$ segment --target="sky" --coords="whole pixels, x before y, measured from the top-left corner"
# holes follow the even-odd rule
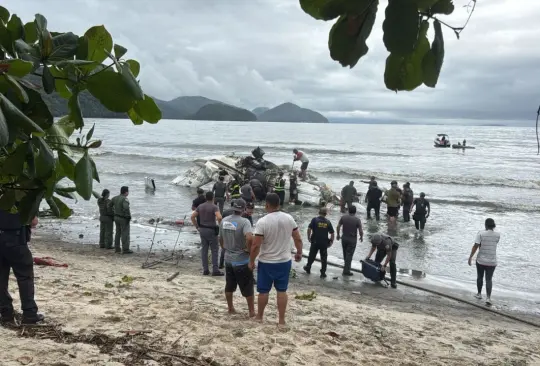
[[[540,0],[479,0],[472,18],[458,41],[451,30],[443,27],[445,39],[445,61],[436,89],[422,86],[411,92],[396,93],[386,89],[383,78],[385,61],[388,53],[382,41],[382,24],[387,1],[381,0],[376,22],[368,42],[369,52],[353,69],[345,68],[330,58],[327,44],[329,31],[334,21],[327,22],[315,20],[301,10],[298,0],[3,0],[2,5],[25,21],[32,21],[36,12],[47,17],[50,31],[72,31],[80,36],[93,25],[105,25],[115,41],[128,49],[127,57],[141,61],[140,81],[145,93],[164,100],[187,95],[200,95],[249,109],[275,106],[284,102],[291,102],[320,112],[332,120],[356,119],[459,122],[464,120],[513,121],[534,120],[540,99]],[[468,0],[454,0],[456,8],[452,15],[440,17],[443,21],[456,26],[462,25],[468,17]]]

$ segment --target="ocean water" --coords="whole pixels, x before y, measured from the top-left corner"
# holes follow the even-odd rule
[[[359,183],[374,174],[381,187],[389,187],[390,180],[397,180],[400,186],[408,180],[416,196],[423,191],[431,204],[432,212],[423,235],[417,233],[413,224],[399,222],[396,229],[389,232],[399,240],[398,267],[423,271],[436,282],[452,287],[475,290],[476,269],[466,264],[476,233],[482,229],[486,218],[493,217],[502,236],[498,251],[499,265],[496,270],[494,280],[495,291],[540,299],[539,223],[540,219],[540,181],[534,128],[449,126],[315,124],[189,121],[166,120],[154,125],[133,126],[129,120],[88,120],[87,125],[96,122],[95,138],[103,139],[103,147],[93,153],[100,172],[101,184],[95,184],[96,191],[107,187],[115,196],[122,185],[129,185],[133,217],[140,223],[154,217],[183,218],[189,213],[194,190],[169,184],[173,179],[192,166],[192,159],[229,153],[246,154],[259,145],[266,151],[265,158],[279,164],[292,164],[292,148],[299,148],[309,155],[311,173],[337,191],[353,179],[359,191],[367,191],[367,184]],[[66,221],[55,220],[57,230],[69,240],[83,244],[98,243],[98,213],[96,200],[71,202],[76,214]],[[158,230],[156,247],[171,249],[177,239],[181,247],[194,246],[199,238],[190,229],[180,233],[168,230]],[[437,133],[447,133],[454,144],[467,138],[467,144],[477,149],[463,151],[433,148],[433,139]],[[147,248],[154,232],[151,227],[135,224],[132,228],[132,247]],[[317,213],[316,209],[292,207],[291,211],[305,235],[308,223]],[[388,231],[386,222],[367,222],[364,209],[360,210],[366,232]],[[154,177],[158,188],[154,194],[144,192],[144,176]],[[355,261],[364,258],[369,249],[368,240],[357,246]],[[334,261],[339,262],[342,255],[339,243],[328,252]],[[340,215],[338,209],[331,211],[329,218],[336,225]],[[254,218],[263,214],[259,209]]]

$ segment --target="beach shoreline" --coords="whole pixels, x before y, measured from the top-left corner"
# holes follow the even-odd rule
[[[37,330],[1,328],[0,360],[3,365],[139,365],[199,364],[204,365],[305,365],[322,364],[359,365],[399,365],[452,364],[458,365],[497,364],[540,364],[540,335],[537,329],[469,306],[401,286],[397,291],[375,286],[365,286],[360,290],[333,286],[315,280],[318,276],[298,276],[291,280],[286,329],[278,329],[274,292],[268,307],[265,323],[259,324],[247,319],[247,305],[238,293],[234,299],[238,315],[229,316],[223,292],[224,279],[200,276],[200,261],[196,251],[185,254],[177,263],[164,263],[150,269],[140,268],[146,257],[145,251],[129,256],[115,254],[92,245],[76,245],[65,243],[42,227],[34,233],[31,246],[35,257],[51,257],[69,267],[35,266],[37,304],[48,320]],[[12,275],[10,285],[15,307],[19,307],[15,283]],[[296,299],[296,295],[313,293],[317,295],[312,301]],[[180,272],[173,280],[167,281],[175,272]]]

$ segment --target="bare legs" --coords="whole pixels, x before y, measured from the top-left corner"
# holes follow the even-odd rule
[[[236,311],[234,307],[233,300],[233,294],[235,293],[229,292],[225,292],[225,295],[228,307],[228,313],[231,314],[236,314]],[[249,316],[251,318],[255,316],[254,301],[254,297],[252,296],[248,296],[250,297],[245,297],[248,306]]]
[[[279,318],[278,325],[286,325],[285,319],[285,315],[288,301],[288,296],[286,292],[277,292],[277,303]],[[267,293],[265,294],[259,294],[258,299],[258,311],[255,320],[261,322],[263,321],[264,311],[268,303],[269,298],[269,294]]]

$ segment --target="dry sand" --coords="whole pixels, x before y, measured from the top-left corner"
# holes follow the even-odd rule
[[[247,306],[239,294],[234,298],[239,315],[229,316],[223,294],[224,278],[201,277],[197,258],[181,260],[178,267],[168,263],[155,269],[141,269],[142,255],[122,256],[91,246],[68,245],[50,238],[36,236],[31,244],[35,256],[49,256],[68,264],[69,268],[36,266],[36,298],[41,311],[48,317],[44,326],[20,328],[0,328],[0,365],[236,365],[533,365],[540,364],[540,333],[538,329],[464,306],[456,308],[449,303],[437,303],[396,301],[389,295],[380,297],[335,290],[299,280],[291,280],[290,299],[287,315],[288,327],[282,330],[276,326],[277,317],[274,296],[268,305],[265,324],[260,324],[247,319]],[[295,295],[317,291],[317,297],[311,301],[295,299]],[[181,273],[169,283],[166,279],[177,270]],[[383,291],[388,294],[403,293],[404,289]],[[10,288],[15,296],[16,283],[12,277]],[[179,356],[168,356],[159,352],[171,353]]]

